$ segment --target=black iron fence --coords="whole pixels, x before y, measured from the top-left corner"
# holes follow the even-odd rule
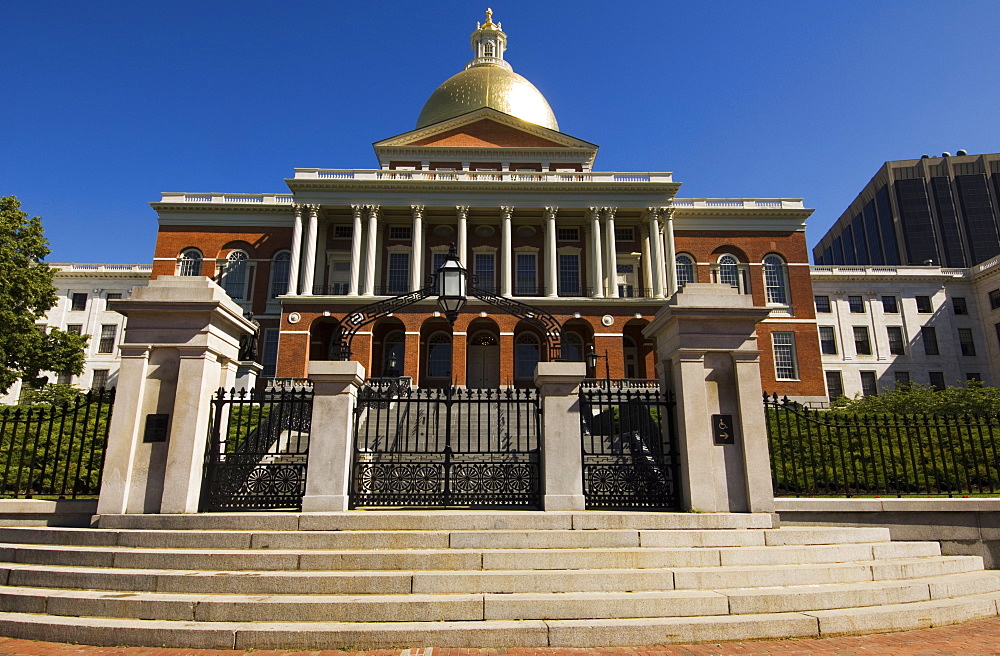
[[[834,411],[811,410],[777,397],[764,395],[764,400],[775,494],[779,496],[937,495],[946,496],[996,493],[1000,488],[1000,462],[997,449],[1000,438],[1000,415],[979,416],[969,415],[946,416],[922,414],[904,415],[857,415]]]
[[[536,389],[411,388],[408,379],[369,379],[359,392],[356,414],[352,481],[350,495],[352,507],[379,506],[506,508],[540,508],[541,497],[539,452],[540,418],[539,396]]]
[[[580,389],[580,410],[584,492],[587,509],[670,510],[680,508],[679,485],[679,459],[674,432],[674,402],[662,393],[657,381],[634,379],[586,380]]]
[[[93,498],[99,494],[103,462],[115,395],[115,389],[100,389],[87,392],[66,403],[55,405],[23,406],[5,406],[0,411],[0,498]]]
[[[288,509],[300,509],[305,490],[313,396],[311,386],[298,385],[260,390],[218,390],[211,401],[213,409],[206,456],[201,503],[202,511],[238,511]]]

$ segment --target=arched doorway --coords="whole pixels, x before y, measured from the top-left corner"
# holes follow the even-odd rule
[[[373,350],[372,359],[373,377],[399,377],[404,375],[405,365],[405,326],[401,320],[394,318],[379,320],[373,327]]]
[[[482,329],[470,334],[467,350],[466,383],[467,387],[480,389],[495,388],[500,387],[500,353],[499,338],[495,331],[487,329]]]

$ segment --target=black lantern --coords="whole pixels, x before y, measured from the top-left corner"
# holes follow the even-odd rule
[[[453,326],[459,314],[466,302],[467,271],[462,265],[458,258],[454,242],[450,247],[448,257],[438,269],[436,273],[436,288],[439,306]]]
[[[606,385],[610,385],[610,369],[607,349],[603,356],[596,353],[595,349],[591,346],[590,350],[585,357],[588,367],[594,371],[596,376],[597,363],[599,358],[603,358],[605,361],[605,379]]]

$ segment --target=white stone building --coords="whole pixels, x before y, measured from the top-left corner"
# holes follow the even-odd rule
[[[49,265],[57,270],[53,281],[57,291],[58,303],[46,314],[45,327],[92,335],[87,347],[85,369],[81,375],[75,376],[53,372],[48,375],[49,382],[68,383],[83,389],[116,385],[120,358],[118,347],[125,321],[125,317],[107,308],[108,299],[128,298],[133,288],[147,285],[153,267],[149,264],[88,263],[58,263]],[[0,403],[14,403],[20,397],[21,385],[19,381],[0,397]]]
[[[842,393],[850,397],[873,394],[909,382],[928,384],[937,387],[957,385],[974,378],[993,386],[997,379],[996,368],[991,366],[990,352],[1000,355],[993,332],[986,333],[984,327],[989,321],[981,317],[981,311],[990,312],[989,300],[974,282],[974,269],[900,266],[813,266],[811,275],[824,374],[830,399]],[[998,311],[994,323],[1000,322]],[[995,280],[1000,288],[1000,275]]]

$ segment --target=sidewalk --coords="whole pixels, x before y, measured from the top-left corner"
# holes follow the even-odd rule
[[[878,635],[823,639],[811,639],[649,647],[576,649],[553,648],[479,649],[429,648],[351,652],[328,651],[318,652],[260,650],[252,651],[203,650],[174,648],[118,647],[96,647],[5,638],[0,638],[0,656],[292,656],[331,656],[349,653],[358,656],[491,656],[499,654],[510,656],[738,656],[764,654],[778,654],[785,656],[933,656],[947,655],[978,656],[1000,653],[1000,617],[952,626]]]

